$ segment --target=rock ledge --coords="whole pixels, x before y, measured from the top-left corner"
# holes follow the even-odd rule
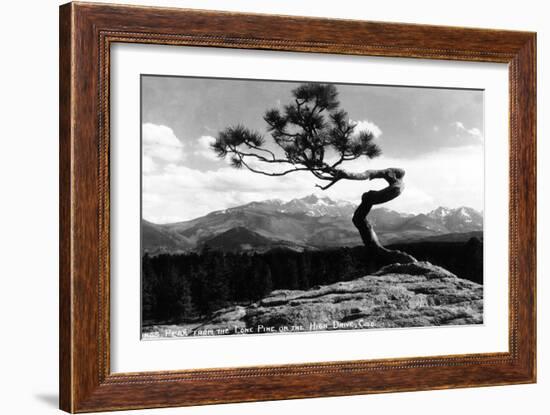
[[[191,336],[195,330],[210,333],[229,328],[228,334],[234,334],[242,330],[251,333],[260,333],[267,328],[275,332],[369,328],[411,327],[474,324],[483,324],[483,286],[470,281],[461,279],[445,269],[427,262],[418,262],[405,264],[391,264],[370,275],[350,281],[336,283],[307,290],[276,290],[258,302],[247,306],[236,306],[217,311],[210,321],[197,327],[185,326]],[[169,328],[176,330],[184,326],[164,326],[150,326],[148,330],[164,331]]]

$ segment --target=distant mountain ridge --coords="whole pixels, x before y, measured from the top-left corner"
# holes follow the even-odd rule
[[[286,202],[277,199],[253,202],[240,206],[212,212],[202,217],[187,221],[168,224],[156,224],[142,220],[142,251],[153,253],[170,253],[200,250],[207,246],[212,249],[232,251],[247,250],[263,251],[278,247],[298,250],[360,245],[361,241],[357,231],[350,220],[357,205],[346,201],[335,201],[327,197],[321,197],[313,194]],[[456,234],[453,239],[460,239],[460,235],[483,230],[483,216],[474,209],[468,207],[450,208],[440,207],[424,214],[415,215],[397,212],[383,207],[373,209],[368,216],[383,244],[410,241],[449,234]]]
[[[211,212],[210,214],[217,214],[230,212],[235,210],[250,209],[254,209],[266,211],[275,211],[280,213],[297,214],[304,214],[311,217],[326,216],[344,216],[351,215],[357,206],[347,201],[335,201],[327,197],[320,197],[314,194],[301,198],[297,198],[287,202],[282,201],[279,199],[273,199],[262,201],[256,201],[240,206],[218,211]]]

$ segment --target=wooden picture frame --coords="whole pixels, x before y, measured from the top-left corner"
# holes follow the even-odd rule
[[[526,32],[280,16],[100,4],[70,3],[60,7],[60,408],[69,412],[83,412],[329,396],[528,383],[536,381],[536,75],[536,34]],[[276,366],[135,373],[110,373],[109,200],[109,90],[110,46],[116,42],[287,51],[504,63],[509,65],[510,180],[509,295],[509,352],[376,360],[292,364]]]

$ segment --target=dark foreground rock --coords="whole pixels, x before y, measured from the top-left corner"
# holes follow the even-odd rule
[[[278,290],[256,303],[246,306],[237,306],[217,311],[209,321],[199,325],[169,325],[147,327],[145,332],[160,333],[160,337],[171,337],[169,333],[180,330],[180,335],[201,335],[298,331],[369,328],[410,327],[450,325],[479,324],[483,322],[483,286],[460,278],[444,269],[425,261],[407,264],[393,264],[384,267],[374,274],[350,281],[315,287],[307,291],[293,290]]]

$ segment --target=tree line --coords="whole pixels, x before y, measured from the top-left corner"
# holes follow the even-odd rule
[[[251,303],[264,297],[276,289],[305,290],[317,285],[323,285],[359,277],[367,271],[362,247],[333,249],[324,251],[310,251],[298,252],[287,249],[276,249],[263,253],[239,253],[214,251],[207,248],[199,253],[177,254],[178,255],[164,254],[156,256],[144,255],[142,261],[142,314],[144,321],[162,322],[191,320],[201,318],[223,307],[238,303]]]
[[[289,249],[277,248],[264,253],[252,252],[226,252],[210,250],[207,245],[201,252],[181,254],[164,254],[153,256],[146,253],[142,259],[142,318],[145,323],[178,323],[202,320],[217,310],[231,305],[255,302],[277,289],[306,290],[315,286],[355,279],[379,269],[381,265],[368,258],[364,246],[336,248],[319,251],[298,252]],[[415,255],[420,260],[428,260],[434,264],[442,266],[460,277],[483,283],[483,243],[476,237],[465,243],[419,243],[401,244],[396,247]]]

